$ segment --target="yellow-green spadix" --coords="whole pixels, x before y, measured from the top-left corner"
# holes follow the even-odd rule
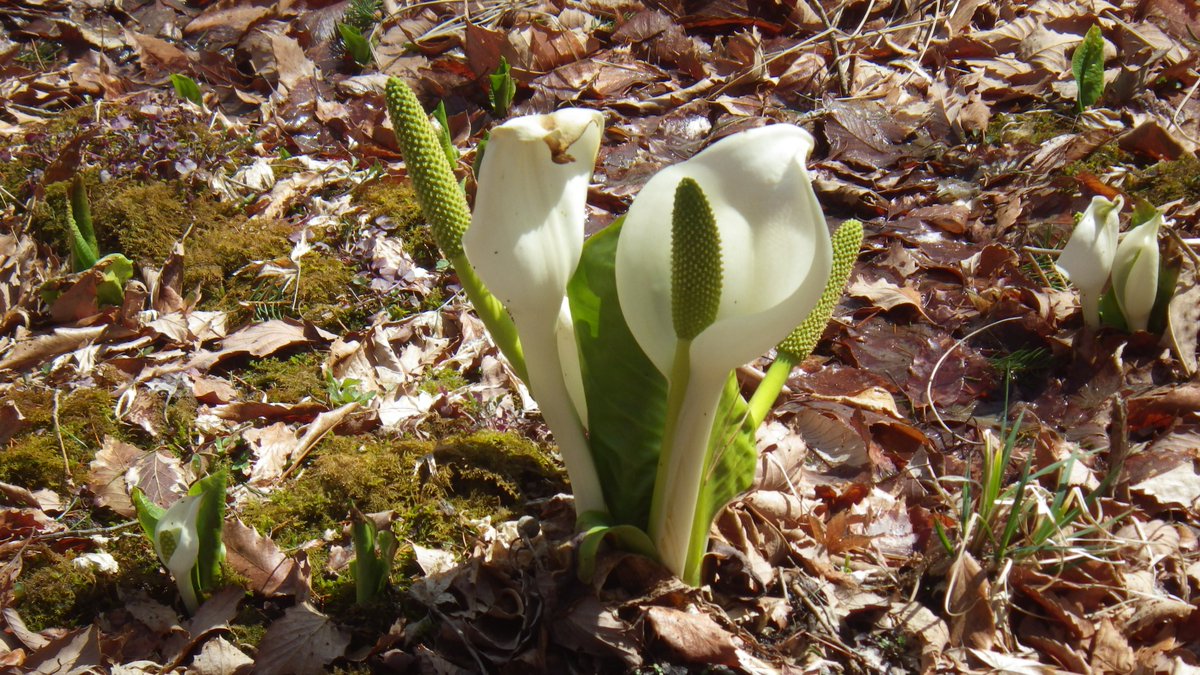
[[[642,189],[627,214],[616,252],[616,281],[621,310],[636,341],[672,387],[684,386],[680,416],[662,457],[659,474],[668,484],[657,488],[649,532],[667,566],[682,576],[707,447],[721,393],[731,371],[768,351],[793,330],[818,303],[830,273],[832,254],[828,230],[805,165],[813,146],[812,137],[798,126],[779,124],[739,133],[721,140],[689,160],[660,171]],[[679,340],[673,325],[671,243],[672,213],[676,188],[684,178],[694,180],[708,201],[718,231],[722,272],[719,302],[711,323],[690,340]],[[681,346],[689,351],[685,358],[678,358]]]
[[[492,130],[480,168],[474,212],[462,244],[480,278],[511,314],[525,355],[528,384],[564,456],[578,512],[607,511],[585,437],[586,413],[578,355],[566,292],[567,285],[578,264],[583,246],[587,191],[603,130],[603,115],[596,111],[568,107],[550,114],[518,117]]]

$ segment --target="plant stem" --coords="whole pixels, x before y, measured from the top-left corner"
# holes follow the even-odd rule
[[[796,362],[789,353],[779,352],[767,371],[763,379],[759,384],[748,404],[751,424],[756,428],[760,425],[774,405],[792,370],[796,366]]]
[[[464,253],[460,253],[450,259],[465,293],[484,325],[518,377],[531,387],[523,350],[516,326],[504,306],[486,287],[478,276]]]

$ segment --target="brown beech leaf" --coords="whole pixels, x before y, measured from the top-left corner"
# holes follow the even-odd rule
[[[126,482],[126,474],[136,461],[148,453],[141,449],[107,435],[89,467],[88,487],[94,495],[97,505],[108,508],[122,516],[131,517],[136,514],[129,496],[130,490]]]
[[[282,617],[271,624],[258,647],[254,672],[259,675],[316,675],[325,672],[325,665],[344,654],[350,642],[350,636],[341,631],[331,620],[305,601],[288,609]]]
[[[308,597],[310,576],[306,557],[294,558],[285,555],[270,538],[259,535],[255,529],[245,525],[238,518],[225,523],[223,538],[226,545],[228,562],[233,569],[250,580],[254,591],[267,595],[294,595],[302,599]]]
[[[223,637],[219,636],[206,642],[198,655],[192,661],[189,672],[193,672],[197,675],[235,675],[248,671],[255,661]]]
[[[736,642],[734,636],[719,625],[711,616],[701,613],[692,613],[666,607],[652,606],[646,609],[646,617],[651,630],[661,644],[667,648],[674,656],[688,663],[734,666],[738,663]]]
[[[32,366],[47,362],[60,355],[74,351],[101,337],[108,328],[105,326],[89,326],[77,328],[66,327],[55,329],[52,333],[40,335],[18,342],[0,362],[0,370],[20,371]]]
[[[136,487],[140,489],[150,501],[164,508],[168,508],[185,494],[191,481],[191,473],[176,456],[161,450],[151,453],[147,453],[135,460],[126,474],[125,479],[129,489]]]
[[[93,668],[99,668],[102,664],[99,636],[101,632],[97,626],[92,626],[71,631],[52,641],[28,656],[21,672],[31,675],[36,675],[81,672]]]
[[[997,635],[995,618],[990,605],[991,587],[986,572],[969,553],[963,552],[951,565],[951,578],[955,581],[949,591],[948,609],[951,617],[950,630],[950,641],[952,645],[977,648],[985,651],[991,649]]]

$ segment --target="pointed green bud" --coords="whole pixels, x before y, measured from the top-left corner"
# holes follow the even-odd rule
[[[817,305],[804,321],[783,341],[778,345],[778,351],[795,363],[803,361],[815,347],[831,317],[833,311],[843,292],[854,263],[858,256],[863,238],[863,227],[859,220],[846,220],[831,237],[833,256],[831,272],[824,291]]]
[[[432,227],[435,239],[443,254],[450,260],[463,254],[461,239],[470,223],[470,212],[463,191],[456,180],[439,137],[412,90],[402,81],[393,77],[388,80],[386,87],[386,99],[389,115],[422,211]]]
[[[672,219],[671,257],[672,275],[671,299],[674,329],[679,339],[692,340],[715,321],[720,303],[722,283],[721,243],[713,212],[699,184],[691,178],[683,178],[676,189]]]

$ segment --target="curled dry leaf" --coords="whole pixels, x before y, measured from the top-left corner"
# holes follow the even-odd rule
[[[324,672],[326,664],[343,655],[350,642],[350,636],[342,631],[325,615],[306,602],[302,602],[286,610],[284,616],[271,624],[258,647],[255,663],[255,673],[262,675],[318,675]]]

